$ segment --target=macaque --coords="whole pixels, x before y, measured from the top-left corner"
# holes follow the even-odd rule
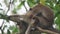
[[[53,27],[52,26],[54,24],[54,14],[53,11],[49,7],[45,6],[40,3],[38,4],[37,5],[29,10],[29,11],[26,13],[26,15],[22,16],[23,20],[18,19],[20,18],[20,16],[19,17],[17,16],[18,17],[17,20],[16,20],[16,18],[14,19],[16,23],[16,21],[18,21],[18,24],[23,32],[21,32],[21,34],[32,34],[33,31],[33,34],[37,34],[38,33],[38,34],[41,34],[41,32],[36,28],[36,26],[41,27],[42,29],[48,29],[48,30],[52,30]],[[12,17],[11,15],[10,17]],[[53,30],[55,30],[54,28]],[[12,20],[11,18],[10,19]],[[34,28],[34,29],[31,28]],[[21,27],[21,26],[23,26]],[[36,29],[34,30],[34,29]],[[15,16],[16,17],[16,16]],[[35,33],[36,32],[36,33]]]
[[[54,22],[53,20],[54,20],[54,14],[53,11],[49,7],[42,5],[41,3],[38,4],[30,10],[29,12],[26,13],[26,15],[28,15],[31,18],[36,16],[39,16],[41,20],[42,19],[41,21],[43,21],[42,25],[46,26],[46,27],[49,27],[53,25]],[[43,20],[47,21],[47,22],[44,22]],[[47,26],[48,25],[48,26]]]
[[[57,30],[53,28],[54,20],[54,14],[51,8],[48,7],[43,5],[40,3],[38,4],[34,7],[28,12],[25,14],[28,16],[32,19],[36,21],[32,24],[34,25],[35,23],[35,26],[38,26],[44,29],[53,30],[55,31],[53,32],[60,32],[58,31]],[[30,26],[28,26],[28,29],[27,29],[25,33],[28,34],[29,30],[28,32],[29,29],[31,30],[31,29],[32,28],[31,23]],[[34,27],[34,26],[33,25],[33,27]],[[31,27],[31,28],[30,28],[29,27]]]

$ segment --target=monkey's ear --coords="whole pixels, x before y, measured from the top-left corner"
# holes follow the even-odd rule
[[[32,8],[29,9],[32,10]]]

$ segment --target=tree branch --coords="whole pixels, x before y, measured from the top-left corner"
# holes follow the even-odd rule
[[[47,30],[43,29],[37,26],[36,28],[40,31],[47,33],[54,34],[60,34],[49,30]]]

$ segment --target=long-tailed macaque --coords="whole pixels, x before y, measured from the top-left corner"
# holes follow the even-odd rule
[[[43,5],[40,3],[38,4],[34,7],[28,12],[27,13],[26,15],[30,16],[31,19],[32,15],[34,17],[35,16],[39,16],[41,20],[43,23],[40,25],[44,25],[43,28],[44,26],[48,27],[52,26],[54,22],[53,19],[54,21],[54,14],[52,10],[48,7]],[[48,22],[45,22],[46,20]],[[45,21],[43,21],[44,19]],[[47,25],[49,26],[46,26]]]
[[[35,23],[33,25],[35,24],[35,26],[38,26],[44,29],[53,30],[55,31],[53,32],[58,32],[59,33],[59,31],[57,31],[57,30],[53,28],[54,18],[54,14],[52,10],[50,10],[52,9],[48,7],[43,5],[40,3],[38,4],[29,11],[31,12],[27,12],[27,14],[25,15],[27,15],[31,18],[35,20]],[[28,29],[29,31],[29,27],[32,27],[30,23],[30,26],[28,26],[28,28],[25,34],[29,34],[28,31],[29,33]],[[32,28],[30,28],[30,29],[31,29]]]
[[[20,22],[17,24],[20,24],[20,28],[22,25],[22,29],[24,31],[20,34],[38,34],[36,33],[40,34],[39,30],[36,28],[36,26],[41,27],[43,29],[53,30],[52,29],[53,27],[52,26],[54,22],[54,14],[52,10],[48,7],[43,5],[40,3],[38,4],[34,7],[28,12],[27,12],[25,16],[24,15],[22,22],[21,20],[17,20],[15,19],[13,20]],[[35,30],[31,29],[33,28],[37,29]],[[57,31],[53,29],[55,32]],[[10,17],[11,17],[11,16],[10,15]],[[23,23],[20,23],[21,22]],[[32,30],[34,31],[31,31]],[[25,33],[25,31],[26,31],[26,32]],[[32,32],[34,33],[31,33]]]

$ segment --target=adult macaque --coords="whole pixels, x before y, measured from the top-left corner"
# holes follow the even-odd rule
[[[36,26],[41,27],[42,29],[48,29],[48,30],[52,30],[53,27],[52,26],[54,22],[54,14],[53,11],[48,7],[41,4],[40,3],[38,4],[30,10],[29,12],[26,13],[27,14],[22,17],[23,18],[22,23],[20,23],[21,22],[21,20],[19,20],[20,15],[19,17],[17,16],[18,17],[18,20],[16,20],[16,18],[14,19],[15,21],[18,21],[18,24],[20,24],[19,26],[21,27],[22,26],[22,30],[24,31],[22,32],[23,34],[32,34],[31,32],[31,30],[33,30],[32,32],[34,32],[33,34],[35,33],[35,34],[37,34],[37,33],[40,34],[39,30],[36,27]],[[55,32],[58,32],[55,29],[53,29]],[[35,31],[32,28],[35,28],[36,30]],[[11,20],[13,20],[10,18]],[[9,16],[12,17],[12,16]],[[25,22],[23,23],[23,22]],[[21,25],[21,24],[23,24]],[[25,32],[25,31],[27,31]],[[16,16],[15,16],[16,17]],[[36,32],[36,33],[35,32]]]
[[[57,30],[53,28],[54,18],[54,14],[52,10],[48,7],[43,5],[40,3],[38,4],[29,11],[31,12],[27,12],[27,14],[25,15],[27,15],[31,18],[35,20],[35,21],[34,25],[35,23],[37,27],[38,26],[44,29],[53,30],[55,31],[53,32],[58,32],[59,33],[59,31],[57,31]],[[29,26],[28,27],[28,28],[26,32],[26,34],[28,34],[28,31],[29,27],[32,27],[31,25]],[[37,17],[36,18],[36,16],[37,16]],[[32,28],[30,28],[30,29],[31,29]]]
[[[38,4],[34,7],[28,12],[27,12],[26,16],[27,15],[31,18],[35,16],[37,16],[41,17],[49,22],[46,23],[46,22],[41,25],[45,24],[46,27],[49,27],[53,25],[54,21],[52,20],[54,20],[54,16],[53,12],[49,7],[45,6],[40,3]],[[46,26],[47,25],[49,26]],[[43,27],[44,27],[44,26],[43,25]]]

